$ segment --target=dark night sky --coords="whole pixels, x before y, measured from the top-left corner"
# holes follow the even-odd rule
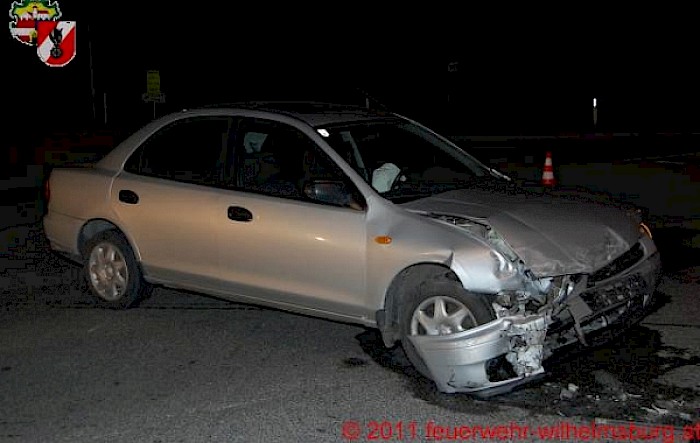
[[[146,69],[160,69],[167,105],[158,107],[162,112],[202,103],[257,99],[309,99],[363,102],[356,88],[361,88],[398,111],[442,129],[469,134],[582,132],[592,130],[592,96],[599,98],[599,129],[618,131],[700,131],[698,74],[692,29],[685,36],[682,25],[654,26],[631,18],[623,20],[624,26],[598,28],[566,21],[538,23],[497,20],[484,24],[475,15],[449,24],[429,18],[409,21],[397,16],[328,13],[324,16],[301,19],[280,13],[273,20],[263,13],[248,15],[226,6],[220,14],[203,20],[193,18],[204,13],[193,9],[191,20],[163,15],[163,6],[141,6],[140,13],[100,10],[115,2],[102,3],[89,11],[77,10],[77,2],[60,2],[64,20],[78,20],[78,56],[65,68],[50,69],[40,62],[34,49],[6,37],[15,82],[6,91],[14,125],[26,124],[27,116],[38,116],[54,125],[86,126],[92,120],[88,39],[91,43],[98,119],[102,119],[102,96],[107,93],[108,123],[125,126],[139,124],[148,119],[153,109],[139,100],[145,89]],[[460,60],[459,73],[447,73],[448,61]]]

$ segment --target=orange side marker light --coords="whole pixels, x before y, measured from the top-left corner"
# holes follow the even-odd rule
[[[382,236],[378,236],[374,238],[374,240],[376,243],[386,245],[391,243],[392,242],[392,238],[389,236],[384,235]]]

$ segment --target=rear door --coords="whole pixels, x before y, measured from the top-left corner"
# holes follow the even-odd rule
[[[218,116],[186,117],[162,128],[149,138],[127,161],[123,171],[114,182],[111,197],[123,229],[137,246],[146,274],[155,279],[201,286],[205,278],[212,275],[216,265],[218,247],[216,237],[212,234],[214,219],[222,217],[217,202],[227,183],[229,162],[228,141],[231,118]]]

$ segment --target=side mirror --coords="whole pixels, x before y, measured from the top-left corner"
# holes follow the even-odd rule
[[[360,210],[364,209],[364,205],[361,202],[361,198],[358,198],[352,191],[348,190],[346,185],[343,181],[329,180],[313,180],[304,184],[304,194],[309,198],[313,200],[338,206],[347,207]]]

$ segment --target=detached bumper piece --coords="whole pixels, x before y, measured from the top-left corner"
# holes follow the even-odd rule
[[[411,336],[410,340],[430,371],[432,378],[440,391],[448,393],[464,392],[482,396],[490,396],[509,391],[516,386],[538,379],[545,372],[541,364],[543,357],[547,323],[544,315],[503,317],[481,326],[455,334],[440,336]],[[510,366],[501,371],[493,369],[499,367]]]

